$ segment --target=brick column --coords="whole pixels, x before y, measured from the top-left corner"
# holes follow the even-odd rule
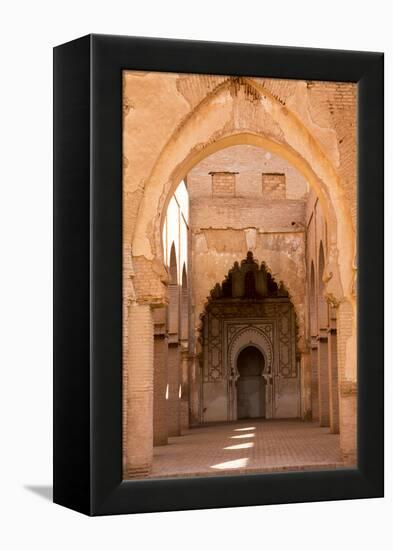
[[[202,407],[201,400],[202,398],[200,388],[201,385],[200,380],[200,373],[201,369],[200,360],[198,356],[194,354],[189,355],[189,400],[190,414],[189,416],[190,426],[195,426],[199,425],[202,421],[201,408]]]
[[[167,403],[168,367],[168,347],[167,338],[165,333],[158,334],[156,333],[154,337],[154,393],[153,416],[153,442],[155,446],[164,445],[168,444],[168,418]]]
[[[338,382],[337,350],[337,345],[336,328],[330,328],[328,334],[328,356],[329,378],[329,406],[330,428],[330,433],[339,433],[339,405]]]
[[[168,292],[169,302],[167,311],[168,317],[167,323],[168,331],[168,424],[168,436],[177,436],[181,434],[180,425],[180,402],[179,389],[181,381],[180,362],[179,330],[180,326],[180,287],[176,284],[168,284]]]
[[[341,302],[337,310],[337,348],[339,391],[340,446],[343,459],[348,466],[356,465],[357,459],[357,387],[356,376],[357,372],[356,335],[356,323],[354,305],[348,300]]]
[[[356,465],[357,461],[357,383],[352,381],[343,381],[340,385],[340,446],[344,462],[348,465]]]
[[[318,363],[318,345],[316,337],[311,337],[311,374],[312,378],[311,385],[312,412],[312,421],[319,421],[319,386]]]
[[[320,426],[325,427],[329,426],[329,387],[328,364],[328,344],[326,331],[321,329],[321,331],[318,340],[318,370],[319,392],[319,418]]]
[[[302,352],[300,359],[301,372],[302,408],[302,419],[309,422],[312,418],[312,376],[311,353],[307,352]]]
[[[180,423],[180,398],[179,394],[180,380],[180,350],[178,342],[169,342],[168,347],[168,425],[168,436],[178,436],[181,434]]]
[[[180,381],[181,387],[180,416],[180,423],[181,431],[189,429],[189,385],[188,381],[189,375],[189,357],[188,352],[189,346],[188,342],[189,334],[189,300],[188,287],[185,283],[187,282],[183,276],[182,282],[180,311],[181,309],[180,320],[180,346],[181,352],[180,365],[181,377]]]
[[[124,478],[130,478],[144,477],[151,472],[153,453],[153,328],[153,319],[150,305],[139,305],[134,303],[129,306],[128,319],[128,374],[127,439]]]
[[[153,309],[154,329],[154,388],[153,392],[154,396],[153,407],[153,442],[155,446],[167,444],[168,440],[167,395],[168,373],[168,365],[167,361],[168,357],[168,342],[166,330],[166,308],[162,307]]]
[[[181,389],[180,412],[180,417],[181,431],[189,429],[189,398],[188,375],[188,348],[186,343],[182,341],[181,354]]]

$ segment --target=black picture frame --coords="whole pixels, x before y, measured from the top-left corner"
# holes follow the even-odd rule
[[[89,35],[54,48],[54,502],[89,515],[99,515],[379,497],[383,496],[384,463],[383,440],[383,53],[376,53],[100,35]],[[358,83],[358,443],[358,467],[354,469],[130,481],[122,481],[122,73],[124,69],[150,71],[259,76],[276,78],[352,82]]]

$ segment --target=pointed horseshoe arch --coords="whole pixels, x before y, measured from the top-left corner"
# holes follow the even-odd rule
[[[307,180],[318,196],[326,217],[330,219],[330,246],[332,253],[327,263],[334,262],[334,267],[329,269],[339,277],[338,286],[345,295],[351,295],[353,287],[353,265],[355,250],[354,230],[350,210],[344,195],[341,183],[333,165],[317,141],[296,115],[289,110],[258,83],[248,78],[245,84],[255,90],[254,108],[270,118],[279,129],[277,135],[265,134],[256,128],[248,127],[240,123],[242,106],[241,102],[236,103],[237,117],[233,117],[235,94],[231,80],[220,86],[201,101],[174,131],[158,158],[151,174],[146,184],[133,239],[133,254],[158,259],[162,257],[161,244],[161,232],[162,214],[176,186],[197,163],[207,156],[221,149],[235,145],[246,144],[257,146],[276,154],[290,162]],[[149,238],[149,226],[154,228],[153,238]],[[151,218],[152,206],[155,213]]]
[[[272,373],[274,356],[273,345],[271,339],[261,328],[250,326],[238,332],[230,344],[228,352],[228,360],[229,375],[236,379],[240,376],[237,367],[237,358],[242,350],[249,346],[253,346],[259,349],[265,360],[265,366],[263,371],[261,374],[267,375]]]

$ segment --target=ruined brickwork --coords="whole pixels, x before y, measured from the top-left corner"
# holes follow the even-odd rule
[[[220,317],[222,369],[228,369],[229,347],[236,331],[246,330],[242,347],[252,342],[261,350],[265,364],[261,370],[264,413],[279,417],[296,417],[315,421],[340,435],[342,457],[348,465],[356,461],[356,91],[355,84],[125,71],[123,77],[123,226],[124,360],[123,469],[125,478],[150,475],[154,444],[166,444],[168,434],[178,435],[190,424],[236,418],[236,374],[206,382],[204,323],[211,292],[250,255],[257,264],[245,284],[243,296],[219,298],[240,301],[232,319]],[[280,319],[285,319],[284,347],[291,356],[290,370],[280,372],[278,359],[269,373],[265,369],[269,345],[279,357]],[[258,279],[262,264],[274,282],[273,296],[264,292]],[[282,305],[267,306],[269,300],[287,303],[287,313],[280,314]],[[170,253],[173,244],[176,258],[175,278]]]
[[[262,195],[264,199],[286,199],[286,181],[285,174],[275,173],[262,173]]]
[[[212,172],[211,193],[212,197],[234,197],[236,193],[236,174],[232,173],[224,172]]]

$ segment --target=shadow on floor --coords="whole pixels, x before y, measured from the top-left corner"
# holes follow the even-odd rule
[[[48,485],[25,485],[24,487],[25,489],[34,493],[47,500],[48,500],[52,501],[53,495],[53,487]]]

